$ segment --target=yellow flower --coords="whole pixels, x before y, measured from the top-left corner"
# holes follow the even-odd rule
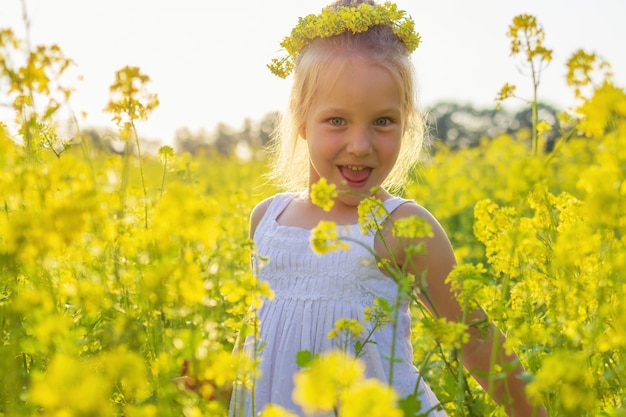
[[[98,416],[113,415],[111,400],[112,396],[122,401],[132,402],[145,400],[149,394],[148,384],[145,375],[145,366],[143,358],[139,354],[120,348],[113,349],[97,358],[81,361],[71,356],[64,354],[57,354],[50,360],[46,372],[34,372],[30,396],[31,400],[42,407],[52,415],[85,415]]]
[[[264,299],[272,299],[274,294],[267,282],[260,282],[252,272],[246,272],[241,279],[234,281],[225,281],[220,287],[220,292],[225,299],[232,303],[244,302],[245,306],[252,306],[256,308],[260,307]]]
[[[497,95],[496,98],[496,102],[498,102],[498,104],[503,101],[507,99],[515,96],[515,94],[516,86],[508,83],[505,83],[505,84],[501,89]]]
[[[478,202],[475,207],[475,215],[474,232],[477,239],[485,244],[485,253],[489,262],[497,272],[507,274],[513,277],[518,276],[520,272],[517,267],[519,261],[514,255],[515,240],[520,240],[520,234],[522,231],[516,229],[514,220],[518,214],[514,208],[510,207],[500,207],[491,200],[486,199]]]
[[[394,223],[392,232],[394,236],[400,237],[413,238],[432,237],[433,235],[431,225],[423,218],[416,216],[411,216],[396,220]]]
[[[552,126],[545,120],[543,120],[539,122],[537,126],[537,131],[540,133],[546,132],[551,130],[552,128]]]
[[[306,414],[312,414],[318,412],[330,412],[335,408],[343,392],[349,387],[364,378],[365,372],[365,365],[359,360],[340,350],[335,350],[320,355],[313,359],[309,368],[298,372],[294,377],[293,400],[302,407]]]
[[[340,249],[345,250],[349,249],[349,245],[347,243],[340,240],[339,233],[336,224],[331,221],[320,221],[318,225],[312,230],[310,241],[312,249],[316,254],[320,255]]]
[[[142,73],[139,67],[126,66],[116,72],[114,82],[110,87],[110,100],[104,110],[113,115],[113,119],[120,128],[120,134],[123,140],[130,139],[132,127],[131,120],[147,120],[148,116],[159,104],[158,95],[148,92],[147,85],[150,81],[150,77]]]
[[[438,343],[447,347],[452,347],[456,349],[460,348],[469,341],[469,335],[466,331],[468,327],[467,325],[459,322],[448,321],[444,318],[440,318],[436,319],[432,318],[423,318],[421,325],[422,330],[426,332]]]
[[[588,367],[589,359],[584,352],[572,352],[562,351],[553,353],[544,359],[535,380],[528,384],[527,391],[530,399],[538,403],[548,395],[552,395],[561,403],[561,407],[570,413],[569,415],[583,415],[585,410],[593,409],[596,399],[596,392],[592,387],[592,374]]]
[[[166,164],[172,161],[175,157],[175,153],[174,149],[170,146],[166,145],[160,147],[157,154],[159,159],[161,163]]]
[[[192,306],[196,304],[201,303],[206,295],[205,283],[200,268],[197,264],[185,264],[177,271],[177,277],[181,279],[176,280],[177,284],[177,292],[179,295],[181,302],[180,306]],[[184,278],[178,274],[178,272],[184,274]]]
[[[364,320],[373,324],[375,328],[379,329],[385,326],[386,323],[391,322],[391,309],[388,303],[382,299],[378,298],[373,301],[373,306],[369,306],[365,308],[363,312]]]
[[[297,417],[297,414],[294,413],[274,404],[269,404],[259,415],[259,417]]]
[[[212,354],[208,364],[201,372],[200,378],[206,380],[215,382],[218,386],[222,386],[229,382],[234,380],[237,376],[237,369],[240,359],[238,356],[230,352],[224,351],[220,351]]]
[[[341,403],[339,417],[360,417],[364,416],[373,417],[402,417],[404,412],[396,406],[397,395],[391,387],[382,381],[374,379],[367,379],[357,384],[344,392],[341,398]]]
[[[364,329],[362,325],[359,321],[355,319],[350,319],[342,318],[337,320],[333,329],[329,332],[328,337],[330,339],[339,337],[339,335],[343,333],[349,338],[355,338],[363,334]]]
[[[373,6],[369,4],[363,3],[355,7],[343,6],[337,8],[325,7],[319,15],[311,14],[299,19],[298,24],[292,29],[291,34],[283,39],[281,45],[288,55],[280,59],[273,59],[268,66],[271,72],[284,79],[290,74],[294,67],[296,57],[308,42],[313,39],[335,36],[347,31],[354,33],[364,32],[376,25],[387,25],[391,27],[398,38],[404,45],[408,53],[413,52],[420,44],[420,35],[414,31],[414,20],[403,11],[397,10],[397,6],[389,1],[381,5]]]
[[[333,199],[337,197],[337,193],[335,184],[329,184],[325,178],[321,178],[318,182],[312,185],[310,194],[311,200],[314,204],[320,207],[327,212],[333,207],[334,203]]]
[[[543,46],[543,42],[545,38],[545,34],[542,27],[538,23],[535,16],[526,14],[522,14],[514,17],[513,21],[509,28],[507,35],[511,38],[511,54],[515,55],[522,52],[526,52],[526,61],[530,62],[538,57],[540,61],[550,62],[552,58],[552,51]]]
[[[586,136],[599,138],[603,136],[607,130],[613,129],[617,120],[624,120],[626,117],[626,92],[610,83],[606,82],[594,91],[593,96],[578,107],[577,111],[582,117],[578,127]]]
[[[362,234],[366,235],[371,233],[375,233],[382,230],[384,219],[389,215],[381,200],[375,197],[368,197],[361,201],[358,207],[358,212],[360,228]]]

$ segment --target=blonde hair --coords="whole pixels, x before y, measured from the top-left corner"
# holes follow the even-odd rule
[[[423,144],[424,132],[423,120],[417,108],[417,86],[414,69],[406,47],[389,26],[377,25],[364,32],[354,34],[348,31],[336,36],[312,39],[299,54],[296,60],[288,108],[282,116],[278,130],[274,134],[268,149],[271,159],[271,168],[268,177],[275,185],[287,191],[301,191],[308,187],[309,157],[306,141],[301,138],[300,132],[314,99],[321,74],[333,62],[350,57],[357,57],[385,69],[394,77],[404,94],[402,98],[405,123],[400,152],[394,167],[383,184],[385,188],[395,191],[401,190],[407,181],[408,175],[418,161]],[[330,7],[351,6],[364,2],[375,5],[372,1],[345,0],[336,2]]]

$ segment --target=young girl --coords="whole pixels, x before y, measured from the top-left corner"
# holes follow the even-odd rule
[[[412,20],[390,3],[381,5],[365,0],[341,0],[326,8],[320,15],[303,18],[283,44],[289,55],[269,67],[282,78],[293,70],[293,85],[288,109],[280,134],[275,141],[273,176],[286,191],[261,202],[251,213],[250,230],[256,249],[253,267],[259,279],[270,284],[274,294],[257,312],[260,325],[258,337],[248,337],[243,348],[259,360],[259,375],[250,392],[241,386],[235,387],[231,401],[231,416],[253,416],[272,403],[304,416],[303,409],[293,400],[294,376],[299,370],[296,361],[297,352],[308,351],[314,356],[336,348],[336,341],[327,337],[339,319],[356,319],[368,330],[363,311],[381,298],[394,305],[399,285],[383,265],[393,264],[417,278],[415,285],[426,306],[438,317],[459,321],[464,313],[445,279],[457,263],[449,241],[439,224],[429,212],[414,202],[394,196],[388,190],[398,189],[416,163],[422,143],[422,127],[416,104],[416,82],[409,56],[419,43]],[[414,366],[410,337],[409,302],[400,303],[395,325],[376,328],[359,358],[365,362],[367,376],[390,382],[400,398],[417,394],[423,412],[430,411],[429,416],[445,416],[443,408]],[[505,338],[492,327],[488,331],[469,329],[470,339],[463,347],[463,363],[486,389],[492,349],[497,349],[500,363],[513,363],[518,359],[501,348]],[[546,415],[544,410],[533,410],[526,399],[519,367],[495,384],[494,399],[505,404],[510,416]],[[319,255],[311,249],[311,233],[320,221],[333,221],[350,241],[349,248]],[[382,200],[387,218],[378,219],[384,227],[363,234],[359,226],[358,206],[365,196]],[[412,216],[424,219],[432,229],[432,236],[424,238],[401,238],[392,233],[392,223]],[[321,179],[338,192],[333,205],[322,208],[311,201],[310,190]],[[483,312],[475,311],[465,321],[483,321]],[[408,252],[404,249],[424,244],[425,254]]]

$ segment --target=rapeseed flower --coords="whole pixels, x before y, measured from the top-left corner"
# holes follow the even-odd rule
[[[545,48],[543,44],[545,37],[545,33],[534,15],[522,14],[515,16],[507,34],[511,40],[511,54],[515,55],[524,51],[527,55],[526,58],[529,62],[537,57],[542,61],[550,62],[552,59],[552,50]]]
[[[337,8],[325,7],[319,15],[311,14],[299,19],[298,23],[292,30],[289,36],[284,38],[281,45],[288,55],[279,59],[274,58],[268,66],[271,72],[282,78],[286,78],[294,69],[296,57],[309,41],[316,38],[324,38],[338,35],[347,31],[354,33],[361,33],[376,25],[387,25],[391,27],[398,38],[404,45],[409,55],[419,46],[420,38],[419,34],[415,32],[413,19],[403,11],[397,9],[397,5],[389,1],[381,5],[374,6],[363,2],[356,7],[344,6]]]
[[[593,409],[596,399],[596,392],[593,386],[591,371],[588,367],[589,359],[584,352],[556,351],[542,361],[542,365],[534,380],[527,385],[527,392],[530,398],[538,403],[543,402],[548,395],[554,396],[562,408],[571,415],[584,415],[586,410]]]
[[[370,378],[356,384],[345,391],[341,396],[340,417],[401,417],[405,414],[397,405],[398,396],[391,386],[382,381]]]
[[[120,134],[123,139],[131,139],[132,123],[136,120],[147,120],[148,116],[159,104],[158,95],[147,91],[147,85],[150,81],[149,76],[142,73],[139,67],[126,66],[116,72],[114,82],[110,87],[110,100],[105,109],[105,110],[113,115],[113,119],[120,128]]]
[[[114,414],[112,404],[110,400],[112,384],[103,374],[94,372],[89,368],[91,364],[80,361],[68,355],[58,354],[51,359],[45,372],[34,372],[32,385],[29,394],[30,400],[41,407],[51,415],[74,415],[109,416]]]
[[[350,249],[348,243],[341,241],[337,227],[335,223],[331,221],[320,221],[316,227],[312,231],[310,241],[312,250],[319,255],[325,254],[329,252],[341,249],[342,250]]]
[[[433,237],[433,233],[431,225],[423,218],[416,216],[411,216],[403,218],[394,221],[392,232],[394,236],[414,239],[426,237]]]
[[[321,178],[319,181],[311,186],[311,194],[310,192],[311,201],[316,205],[320,207],[327,212],[332,208],[334,204],[334,200],[338,195],[335,184],[329,184],[325,178]]]
[[[376,329],[380,329],[386,325],[387,323],[391,322],[391,315],[392,309],[388,302],[381,298],[374,299],[373,306],[367,306],[363,311],[364,320],[373,324]]]
[[[388,215],[388,213],[381,200],[375,197],[367,197],[360,202],[358,206],[358,217],[361,233],[365,235],[374,234],[382,230],[383,222]]]
[[[299,372],[294,377],[293,400],[302,407],[306,414],[310,415],[319,412],[330,412],[336,408],[343,392],[352,385],[364,379],[365,373],[365,364],[342,350],[335,350],[318,355],[310,364],[310,367]]]
[[[569,86],[573,86],[575,97],[584,99],[582,92],[582,87],[597,85],[592,78],[597,72],[602,73],[603,77],[603,81],[612,81],[613,75],[610,63],[601,58],[595,53],[588,53],[581,48],[571,55],[566,64],[568,71],[566,77],[566,81]]]
[[[259,413],[259,417],[297,417],[297,414],[294,413],[274,404],[269,404],[263,411]]]
[[[469,341],[469,335],[467,332],[468,326],[463,323],[453,321],[449,321],[444,318],[424,318],[421,323],[421,329],[428,334],[438,343],[444,346],[451,347],[458,349],[460,348]]]
[[[363,325],[359,321],[355,319],[351,319],[341,318],[335,322],[334,328],[328,333],[327,337],[330,339],[337,339],[341,338],[345,340],[339,341],[346,344],[362,335],[364,330]],[[348,346],[343,346],[346,348]]]
[[[161,163],[166,164],[174,160],[175,156],[176,155],[174,150],[171,146],[167,145],[166,145],[159,147],[157,154],[158,157],[161,162]]]
[[[588,137],[600,138],[608,131],[617,127],[617,122],[626,120],[626,92],[609,82],[606,82],[595,90],[593,95],[590,99],[586,100],[576,109],[578,114],[582,116],[581,120],[578,127]]]

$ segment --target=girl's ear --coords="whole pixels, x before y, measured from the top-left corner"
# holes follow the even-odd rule
[[[306,127],[304,124],[299,127],[298,132],[299,136],[303,138],[305,140],[307,139],[306,134]]]

